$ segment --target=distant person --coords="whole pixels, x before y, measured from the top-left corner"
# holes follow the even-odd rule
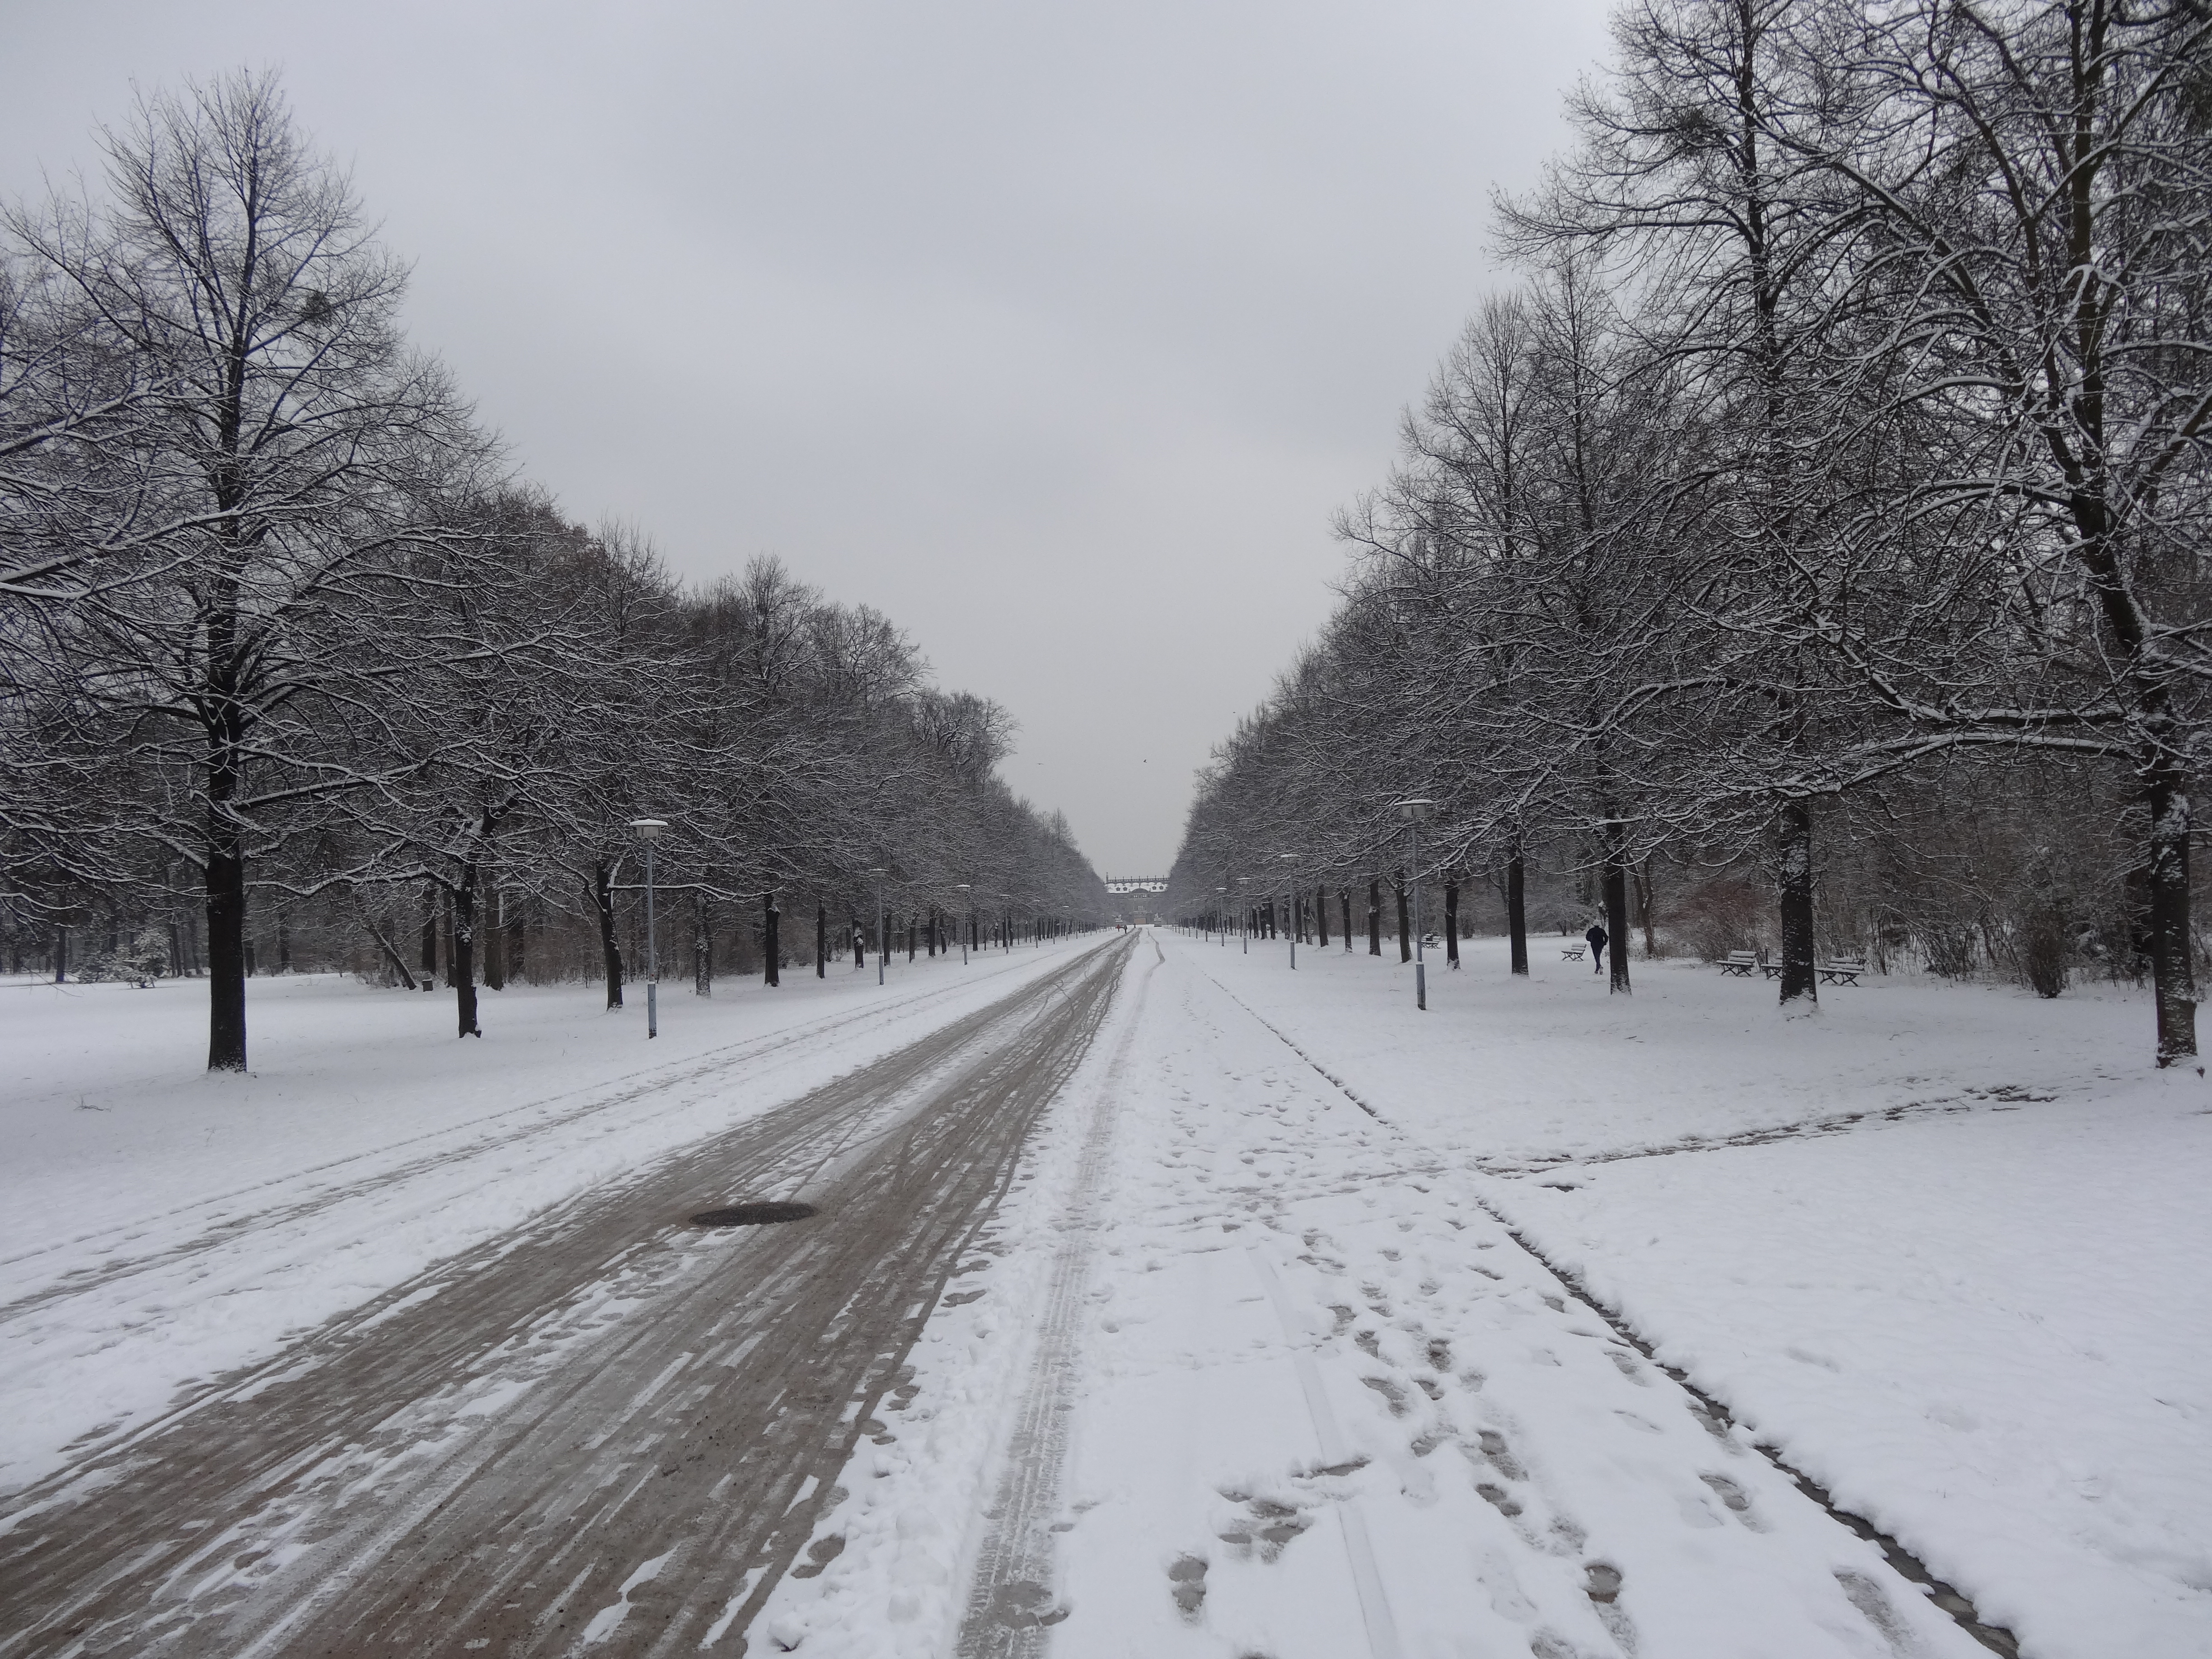
[[[1608,940],[1607,931],[1600,922],[1594,921],[1583,936],[1590,948],[1594,965],[1593,973],[1602,971],[1602,956]]]

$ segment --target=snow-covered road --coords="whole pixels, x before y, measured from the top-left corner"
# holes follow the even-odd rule
[[[167,1009],[110,987],[52,1010],[44,1093],[8,1103],[16,1143],[40,1152],[9,1172],[3,1370],[16,1493],[0,1523],[0,1654],[426,1651],[1383,1659],[1534,1655],[1535,1659],[1963,1658],[2018,1648],[2033,1659],[2183,1659],[2212,1650],[2212,1401],[2201,1377],[2212,1127],[2203,1081],[2133,1072],[2125,993],[2039,1004],[1998,991],[1875,986],[1785,1030],[1759,994],[1685,963],[1641,964],[1632,1000],[1571,966],[1512,981],[1479,944],[1416,1014],[1399,963],[1340,951],[1280,958],[1149,932],[1110,947],[921,965],[883,993],[861,975],[684,1007],[677,1040],[640,1071],[627,1025],[568,1000],[506,1000],[491,1042],[423,1051],[447,1083],[426,1100],[386,1030],[432,1000],[272,985],[270,1072],[249,1087],[146,1081],[111,1012]],[[809,1183],[822,1218],[732,1238],[681,1225],[695,1200]],[[312,1036],[353,1018],[352,1048]]]
[[[1485,1207],[1473,1174],[1363,1109],[1212,979],[1203,952],[1169,938],[1144,950],[1091,1062],[1036,1152],[1035,1179],[1002,1212],[996,1255],[916,1346],[914,1402],[840,1480],[848,1494],[818,1525],[819,1573],[785,1581],[755,1629],[777,1649],[844,1655],[1265,1656],[1282,1659],[1533,1654],[1542,1659],[1986,1654],[1917,1588],[1582,1304]]]

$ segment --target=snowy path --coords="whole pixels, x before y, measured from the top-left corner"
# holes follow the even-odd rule
[[[1002,1260],[975,1279],[975,1301],[940,1316],[915,1349],[916,1395],[898,1437],[860,1450],[817,1534],[820,1573],[784,1583],[756,1629],[778,1648],[843,1655],[1262,1656],[1275,1659],[1532,1654],[1541,1659],[1916,1655],[1980,1659],[1988,1650],[1586,1308],[1482,1206],[1473,1176],[1363,1111],[1205,974],[1204,955],[1171,939],[1133,963],[1131,988],[1033,1162],[1037,1179],[1000,1218]],[[967,1593],[923,1594],[932,1577],[973,1563]],[[975,1536],[956,1542],[938,1518],[982,1510]],[[975,1455],[997,1435],[1006,1449],[992,1474]]]
[[[824,1486],[897,1377],[898,1360],[1006,1185],[1031,1122],[1082,1054],[1110,997],[1121,951],[1092,950],[1036,983],[792,1104],[580,1200],[388,1293],[167,1424],[27,1494],[0,1547],[0,1654],[460,1651],[556,1652],[615,1641],[617,1652],[688,1649],[736,1624],[803,1542]],[[723,1235],[686,1228],[684,1216],[732,1198],[798,1195],[823,1206],[816,1220]]]

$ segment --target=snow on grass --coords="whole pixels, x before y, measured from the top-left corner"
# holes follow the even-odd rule
[[[442,1260],[609,1179],[736,1124],[1006,994],[1065,957],[1062,946],[892,964],[889,986],[841,963],[823,980],[793,972],[779,990],[727,980],[706,1000],[666,985],[659,1038],[647,1043],[641,1005],[611,1012],[590,985],[483,993],[484,1039],[456,1040],[451,994],[404,994],[330,975],[250,980],[251,1074],[205,1073],[205,985],[0,984],[0,1490],[15,1489],[153,1420],[200,1386]]]

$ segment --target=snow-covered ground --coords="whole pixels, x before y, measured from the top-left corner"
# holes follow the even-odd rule
[[[1638,960],[1632,999],[1542,944],[1530,980],[1512,981],[1496,941],[1474,942],[1459,974],[1432,962],[1425,1015],[1395,957],[1217,945],[1164,932],[1139,940],[1107,1027],[1040,1132],[991,1232],[939,1306],[795,1571],[752,1628],[753,1650],[860,1656],[1014,1652],[1041,1632],[1054,1655],[1700,1659],[1902,1655],[1968,1659],[1984,1651],[1755,1449],[1763,1444],[1900,1541],[2038,1659],[2175,1659],[2212,1653],[2212,1386],[2206,1371],[2212,1087],[2150,1070],[2143,1000],[2091,987],[2058,1000],[1907,979],[1827,988],[1817,1018],[1783,1020],[1769,984]],[[325,981],[255,981],[253,1078],[198,1076],[203,1006],[192,987],[0,988],[2,1486],[53,1468],[73,1436],[105,1443],[157,1415],[174,1394],[520,1220],[937,1028],[1066,957],[1049,951],[856,975],[669,998],[649,1053],[639,1008],[605,1016],[586,990],[509,993],[488,1003],[484,1042],[455,1042],[449,1000]],[[1722,1423],[1574,1296],[1577,1284],[1728,1412]]]
[[[204,984],[167,981],[145,992],[121,984],[0,984],[0,1491],[20,1487],[80,1452],[141,1428],[201,1382],[274,1352],[289,1336],[364,1302],[432,1264],[672,1149],[696,1142],[946,1024],[1066,959],[1066,944],[891,964],[886,988],[870,968],[789,972],[778,989],[726,979],[706,1000],[676,981],[663,985],[659,1037],[647,1043],[641,984],[617,1012],[591,985],[483,992],[483,1040],[456,1040],[452,997],[372,988],[341,976],[269,977],[249,981],[250,1075],[207,1075]]]
[[[917,1350],[912,1403],[858,1459],[820,1532],[827,1567],[785,1583],[757,1629],[810,1653],[924,1656],[988,1651],[992,1624],[1050,1620],[1054,1655],[1812,1655],[1984,1652],[1750,1447],[1764,1443],[1898,1539],[2040,1659],[2212,1653],[2212,1389],[2204,1377],[2212,1099],[2201,1079],[2150,1074],[2142,1000],[2095,989],[2057,1000],[1912,981],[1829,988],[1818,1018],[1782,1020],[1771,988],[1683,963],[1635,963],[1637,995],[1612,998],[1586,965],[1544,961],[1516,984],[1493,942],[1475,943],[1458,975],[1434,963],[1426,1015],[1395,959],[1218,946],[1168,934],[1048,1135],[961,1305],[941,1311]],[[1569,1295],[1511,1232],[1580,1281],[1735,1418],[1729,1433]],[[1040,1519],[1034,1473],[1056,1473]]]

